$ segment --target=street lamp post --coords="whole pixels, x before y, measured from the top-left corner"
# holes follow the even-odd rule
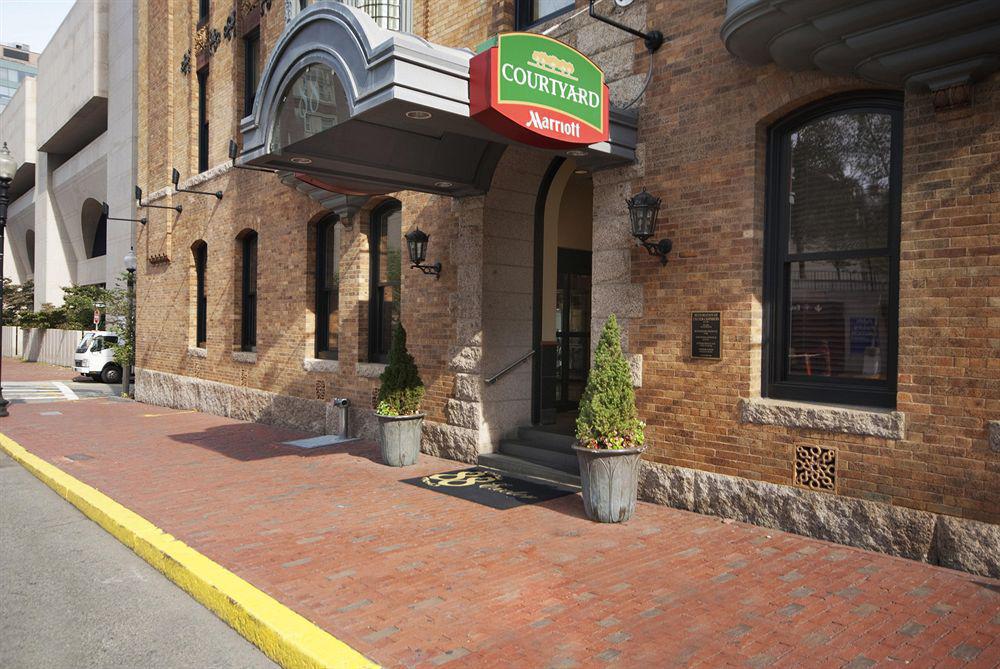
[[[135,284],[135,273],[137,266],[137,259],[134,253],[134,249],[131,249],[124,259],[124,265],[128,274],[127,281],[127,288],[128,310],[126,330],[126,336],[129,348],[129,358],[123,374],[123,394],[129,395],[130,391],[132,370],[134,366],[135,338],[135,304],[134,300]]]
[[[18,167],[17,163],[11,155],[5,141],[0,149],[0,370],[2,370],[2,336],[3,314],[3,287],[2,283],[5,240],[4,240],[7,212],[9,186],[15,175]],[[7,408],[10,402],[3,397],[2,380],[0,382],[0,417],[9,416]],[[0,371],[0,381],[2,379],[2,371]]]

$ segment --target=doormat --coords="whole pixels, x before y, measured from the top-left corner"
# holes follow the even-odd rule
[[[402,480],[403,482],[500,510],[504,510],[547,501],[575,493],[570,491],[541,483],[537,483],[503,475],[497,472],[475,468],[433,474],[422,477]]]

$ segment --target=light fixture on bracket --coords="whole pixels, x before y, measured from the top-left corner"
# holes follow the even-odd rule
[[[663,44],[665,40],[664,34],[657,30],[653,30],[647,33],[643,32],[607,17],[597,14],[594,8],[595,4],[595,0],[590,0],[589,5],[589,13],[590,17],[636,36],[643,39],[648,52],[651,54],[658,50]],[[622,7],[628,6],[629,2],[624,3],[616,0],[616,4]]]
[[[442,267],[440,262],[430,265],[424,264],[429,239],[429,235],[418,228],[417,228],[405,235],[411,262],[411,268],[419,269],[425,274],[433,274],[439,280]]]
[[[232,167],[236,169],[265,172],[275,174],[274,170],[254,166],[242,165],[237,164],[236,161],[239,151],[237,143],[233,138],[229,140],[228,155],[232,163]]]
[[[139,219],[110,217],[109,214],[109,206],[107,202],[101,202],[101,212],[98,225],[101,226],[106,226],[106,222],[109,221],[137,222],[143,225],[147,225],[148,219],[144,217]]]
[[[629,102],[621,106],[621,109],[627,109],[633,106],[642,98],[652,79],[653,71],[653,54],[664,44],[665,40],[663,33],[657,30],[652,30],[646,33],[626,25],[608,17],[597,14],[594,7],[599,0],[589,0],[589,16],[594,19],[626,32],[642,39],[649,55],[649,65],[647,74],[644,84],[636,96]],[[632,1],[615,0],[619,7],[627,7]]]
[[[221,191],[210,192],[179,188],[180,173],[176,168],[172,168],[172,174],[171,179],[175,192],[181,192],[213,196],[220,200],[223,198],[223,192]]]
[[[144,204],[142,202],[143,191],[137,184],[134,188],[135,198],[136,199],[138,208],[153,208],[174,210],[178,213],[182,213],[183,209],[182,205],[178,204],[173,206],[149,204],[150,203]]]
[[[650,255],[659,256],[663,265],[667,264],[667,256],[672,249],[672,240],[664,238],[653,244],[647,241],[654,232],[661,203],[661,199],[650,194],[643,188],[640,193],[626,200],[630,218],[632,234],[647,251]]]

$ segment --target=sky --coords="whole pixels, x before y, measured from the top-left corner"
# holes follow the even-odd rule
[[[0,0],[0,43],[27,43],[33,52],[41,53],[73,5],[75,0]],[[84,3],[93,0],[79,0]]]

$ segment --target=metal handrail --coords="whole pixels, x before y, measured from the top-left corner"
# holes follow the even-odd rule
[[[495,375],[485,380],[485,385],[491,385],[534,355],[536,351],[533,349],[520,358],[503,369]]]

